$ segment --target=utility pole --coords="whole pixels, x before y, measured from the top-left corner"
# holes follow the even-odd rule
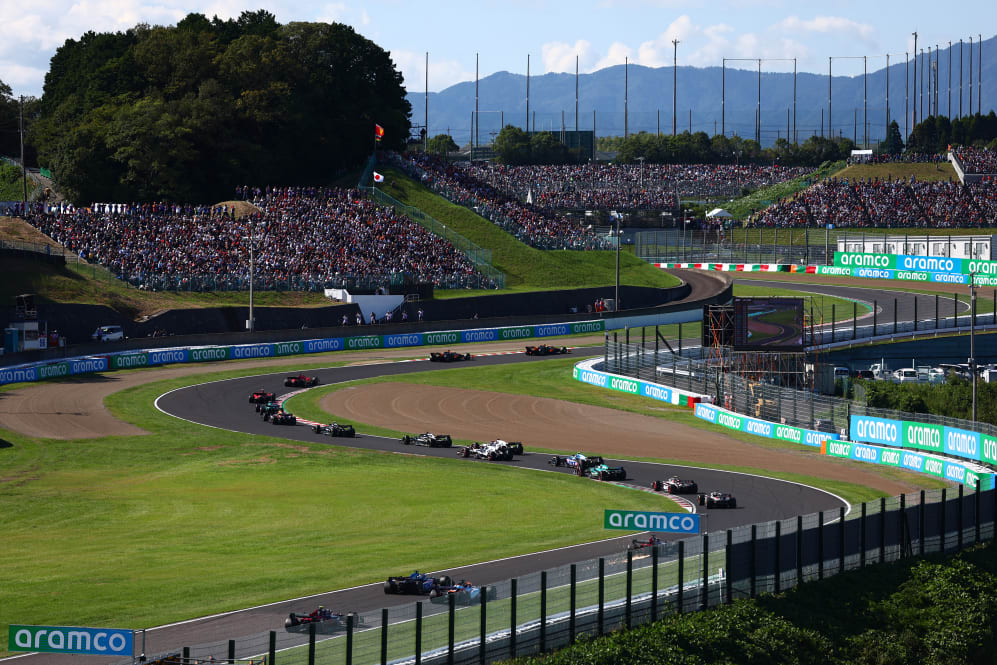
[[[889,103],[889,81],[890,55],[886,53],[886,85],[885,104],[886,108],[885,119],[884,142],[889,135],[890,114]]]
[[[863,96],[864,118],[864,141],[863,148],[868,148],[869,141],[868,140],[867,90],[867,56],[863,56],[864,68],[864,76],[863,81],[864,89]]]
[[[726,135],[725,130],[725,87],[726,65],[726,57],[722,61],[722,86],[721,109],[721,133],[724,137]]]
[[[831,120],[832,112],[832,57],[829,55],[829,66],[828,70],[829,72],[828,95],[828,139],[832,138]]]
[[[428,153],[429,132],[428,117],[428,78],[429,58],[428,60],[429,53],[426,51],[425,85],[426,86],[425,99],[425,139],[424,148],[426,153]]]
[[[794,66],[793,89],[793,144],[797,143],[796,117],[797,107],[797,59],[793,58]]]
[[[970,47],[969,70],[969,114],[972,115],[973,97],[973,39],[970,35],[969,42]]]
[[[756,141],[760,144],[761,140],[761,115],[760,104],[761,96],[760,92],[761,76],[761,66],[762,60],[758,58],[758,80],[757,87],[758,91],[757,104],[756,137]]]
[[[26,168],[24,152],[24,129],[23,114],[24,98],[21,94],[19,105],[19,124],[20,146],[20,157],[22,169],[22,178],[23,202],[22,214],[27,214],[27,185]]]
[[[905,52],[905,92],[904,139],[905,147],[909,138],[908,123],[910,117],[908,113],[909,105],[910,58],[909,56],[909,52]]]
[[[948,56],[948,74],[947,79],[948,89],[947,93],[948,101],[947,107],[948,105],[947,115],[951,122],[952,115],[951,96],[952,84],[952,43],[950,39],[949,43]]]
[[[963,101],[963,59],[964,43],[962,38],[960,38],[960,56],[959,79],[959,118],[961,118],[963,113],[963,109],[962,105]]]
[[[624,138],[628,139],[628,58],[625,56],[625,84],[624,115],[625,134]]]
[[[913,76],[915,92],[913,100],[913,105],[912,130],[917,124],[917,87],[916,83],[917,79],[917,34],[916,30],[913,34],[914,40],[913,52],[914,56],[914,67]]]
[[[672,131],[673,138],[676,134],[677,120],[677,46],[680,40],[674,39],[672,40],[673,46],[673,123]]]
[[[527,59],[526,90],[526,123],[525,127],[528,137],[530,133],[530,113],[529,109],[530,91],[530,56],[528,53]]]
[[[978,115],[981,114],[982,104],[982,35],[978,33],[979,55],[978,78],[977,100],[978,106]]]

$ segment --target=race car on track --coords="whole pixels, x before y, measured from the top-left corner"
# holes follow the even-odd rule
[[[735,497],[731,493],[717,491],[713,491],[708,494],[699,494],[698,499],[699,505],[709,508],[736,508],[737,506]]]
[[[466,581],[462,581],[449,587],[443,586],[436,589],[430,592],[430,602],[435,603],[442,604],[450,602],[449,597],[454,597],[455,605],[470,605],[480,603],[482,594],[482,588],[474,585]],[[496,600],[497,595],[497,591],[495,586],[487,587],[486,597],[488,601]]]
[[[452,580],[449,576],[433,577],[416,571],[407,576],[397,576],[389,577],[384,584],[384,594],[425,595],[441,588],[451,588]]]
[[[698,486],[696,482],[692,480],[684,480],[676,476],[672,476],[664,481],[658,480],[652,481],[651,487],[654,491],[672,494],[694,494],[698,493]]]
[[[249,403],[260,404],[266,403],[274,400],[276,394],[262,390],[252,392],[249,398]]]
[[[653,534],[649,536],[648,540],[633,539],[628,549],[632,551],[638,551],[648,549],[662,544],[663,541],[657,538]]]
[[[263,404],[257,404],[256,409],[258,413],[260,413],[262,419],[266,421],[270,419],[271,416],[281,410],[281,407],[279,403],[275,401],[271,401]]]
[[[402,437],[402,443],[406,445],[414,445],[430,447],[444,447],[448,448],[452,446],[452,436],[445,434],[424,433],[417,435],[406,435]]]
[[[310,614],[299,614],[292,612],[285,621],[285,628],[286,632],[305,633],[310,632],[310,625],[314,624],[317,634],[330,634],[347,629],[348,616],[353,616],[352,627],[364,626],[364,618],[356,613],[343,614],[334,612],[321,606]]]
[[[430,361],[435,362],[444,362],[467,361],[472,359],[471,353],[466,353],[464,354],[448,350],[443,352],[431,352],[430,357]]]
[[[325,425],[317,424],[313,426],[313,430],[315,433],[327,435],[331,437],[355,437],[355,428],[351,425],[342,425],[336,422]]]
[[[319,384],[319,379],[316,377],[309,377],[302,374],[295,376],[290,376],[286,377],[284,383],[285,387],[307,388],[315,386]]]
[[[611,467],[606,464],[600,464],[593,466],[589,466],[585,472],[589,478],[602,481],[614,481],[626,479],[626,472],[624,467]]]
[[[274,425],[295,425],[297,421],[295,416],[289,412],[281,409],[271,415],[270,416],[270,422]]]
[[[548,461],[549,464],[558,467],[563,466],[573,470],[577,475],[582,476],[591,467],[604,464],[604,459],[600,456],[588,456],[578,453],[577,454],[565,457],[559,456],[555,456]]]
[[[570,350],[566,347],[556,347],[545,344],[543,344],[536,346],[526,346],[526,355],[544,356],[566,354],[570,353]]]
[[[522,455],[522,444],[519,442],[510,443],[502,440],[494,440],[487,443],[476,442],[468,446],[464,446],[459,449],[458,455],[466,458],[471,457],[490,460],[511,460],[518,449]]]

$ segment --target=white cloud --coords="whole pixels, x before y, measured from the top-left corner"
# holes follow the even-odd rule
[[[589,67],[594,61],[590,42],[582,39],[576,41],[573,45],[561,42],[551,42],[542,45],[541,59],[545,73],[574,73],[577,58],[579,68],[585,71],[589,71]]]
[[[632,57],[632,50],[628,45],[618,42],[614,42],[609,48],[607,54],[596,62],[590,69],[590,71],[595,71],[609,67],[624,64],[628,58],[630,62],[636,63]]]
[[[856,36],[865,41],[871,41],[876,33],[871,25],[862,23],[843,17],[819,15],[810,20],[803,20],[796,16],[787,17],[775,25],[775,28],[795,33],[802,33],[840,34],[847,36]]]
[[[389,52],[397,68],[402,74],[404,80],[403,84],[408,92],[412,93],[424,91],[426,86],[426,54],[402,50],[397,50]],[[468,69],[460,61],[434,59],[430,51],[429,66],[429,91],[439,91],[460,82],[474,79],[473,63],[472,68]]]

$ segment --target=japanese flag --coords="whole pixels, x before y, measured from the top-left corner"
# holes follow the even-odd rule
[[[373,172],[373,178],[374,182],[379,183],[384,181],[384,177],[381,173]]]

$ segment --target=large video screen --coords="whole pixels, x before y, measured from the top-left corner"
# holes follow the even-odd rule
[[[802,351],[804,343],[803,298],[776,298],[734,298],[734,350],[787,351]]]

